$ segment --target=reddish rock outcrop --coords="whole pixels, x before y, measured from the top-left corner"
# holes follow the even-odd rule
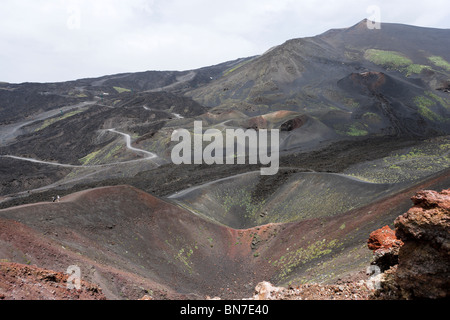
[[[414,206],[406,213],[396,219],[394,223],[396,228],[396,233],[398,237],[407,240],[425,241],[430,242],[439,247],[443,246],[446,251],[450,249],[449,244],[450,218],[450,188],[439,193],[434,191],[422,191],[417,193],[412,199]]]
[[[399,253],[399,263],[395,278],[404,295],[408,297],[427,298],[443,298],[450,297],[450,189],[439,193],[434,191],[422,191],[416,194],[412,199],[415,205],[406,213],[395,220],[396,235],[405,242]]]
[[[419,191],[412,199],[414,206],[407,212],[397,218],[394,222],[396,236],[403,242],[398,251],[398,264],[388,270],[385,274],[385,280],[380,291],[380,295],[385,298],[420,299],[434,299],[450,297],[450,189],[441,192],[429,191]],[[376,234],[391,235],[388,231],[384,234],[380,231]],[[375,244],[375,239],[371,240]]]
[[[106,299],[101,289],[97,286],[88,282],[81,280],[79,289],[74,288],[70,289],[67,284],[70,275],[59,272],[44,269],[33,266],[24,265],[13,263],[0,262],[0,300],[104,300]]]
[[[368,246],[370,250],[373,250],[374,254],[374,259],[373,264],[379,266],[382,272],[397,264],[398,262],[398,255],[400,247],[403,245],[403,242],[397,238],[395,232],[388,225],[371,233],[368,242]]]
[[[248,300],[368,300],[371,298],[372,290],[367,285],[365,281],[359,282],[352,281],[346,283],[333,285],[315,284],[303,284],[299,286],[289,286],[288,288],[282,287],[277,287],[268,282],[262,282],[257,285],[253,297]]]
[[[392,248],[399,247],[404,243],[397,238],[395,232],[388,226],[386,226],[371,233],[368,242],[368,246],[370,250],[390,249]]]

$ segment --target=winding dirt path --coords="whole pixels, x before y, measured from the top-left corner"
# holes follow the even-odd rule
[[[67,168],[99,168],[118,165],[121,164],[131,163],[141,161],[155,159],[159,157],[155,154],[141,149],[135,148],[131,145],[131,136],[125,133],[120,132],[114,129],[108,129],[107,131],[122,135],[125,137],[127,148],[132,151],[144,154],[146,158],[140,159],[120,162],[104,164],[96,165],[79,165],[63,164],[54,162],[44,161],[32,158],[28,158],[10,155],[0,155],[0,158],[7,158],[30,162],[35,163],[47,165],[56,166]]]
[[[151,152],[146,151],[141,149],[135,148],[131,145],[131,136],[125,133],[120,132],[114,129],[108,129],[107,131],[122,135],[125,137],[127,148],[133,151],[145,154],[148,156],[144,159],[153,159],[157,158],[157,155]]]

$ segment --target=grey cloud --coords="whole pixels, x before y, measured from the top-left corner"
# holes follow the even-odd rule
[[[292,38],[313,36],[332,28],[348,27],[368,16],[366,9],[372,5],[380,6],[382,21],[395,22],[442,28],[449,28],[450,15],[446,0],[438,0],[431,3],[395,1],[367,1],[345,0],[341,1],[283,0],[231,0],[227,1],[199,0],[94,0],[2,0],[0,15],[0,39],[2,46],[0,53],[0,81],[18,82],[31,81],[47,82],[68,80],[114,73],[150,70],[184,70],[196,68],[246,56],[261,54],[271,47]]]

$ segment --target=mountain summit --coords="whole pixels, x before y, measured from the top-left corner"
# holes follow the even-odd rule
[[[224,109],[233,108],[250,115],[279,110],[291,110],[316,117],[326,125],[340,134],[348,135],[357,134],[363,135],[380,133],[428,135],[437,132],[448,132],[449,105],[445,91],[449,89],[450,61],[448,42],[450,30],[444,30],[383,23],[380,29],[368,29],[366,19],[350,28],[331,30],[315,37],[290,40],[264,54],[227,71],[221,79],[187,93],[204,105]]]

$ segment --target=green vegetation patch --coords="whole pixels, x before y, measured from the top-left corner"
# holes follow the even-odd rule
[[[350,125],[335,125],[334,128],[337,133],[341,135],[356,137],[360,136],[364,136],[368,135],[368,131],[364,129],[366,129],[365,125],[364,125],[360,123],[356,123],[349,126]]]
[[[113,87],[118,93],[129,92],[131,92],[131,90],[129,89],[118,87]]]
[[[247,63],[251,61],[252,60],[249,60],[242,62],[231,68],[227,70],[222,74],[225,76],[226,76],[243,66],[247,64]]]
[[[356,125],[352,125],[347,132],[347,135],[354,136],[366,136],[368,133],[369,132],[365,130],[360,128]]]
[[[434,101],[427,97],[423,96],[418,96],[414,98],[414,102],[418,109],[419,114],[423,117],[429,120],[434,121],[442,122],[446,120],[445,119],[430,109],[430,107],[436,105],[436,101]]]
[[[376,183],[401,183],[419,180],[450,167],[450,137],[439,137],[428,140],[417,146],[392,153],[390,156],[367,163],[356,165],[345,172],[345,173],[356,177],[360,179]]]
[[[289,250],[286,254],[282,256],[277,260],[271,263],[274,266],[280,268],[280,272],[278,276],[280,280],[284,280],[297,268],[315,259],[317,259],[332,253],[334,249],[335,249],[342,245],[336,240],[327,241],[325,238],[309,245],[305,249],[304,247],[300,247],[294,250]]]
[[[183,266],[184,270],[190,274],[192,274],[193,270],[193,263],[191,260],[192,255],[195,253],[195,250],[198,250],[198,245],[195,243],[191,245],[186,245],[185,240],[177,236],[173,236],[170,241],[167,239],[163,242],[171,249],[166,252],[171,251],[174,253],[173,258],[173,262],[177,261],[181,263],[181,266]],[[169,235],[172,235],[170,231],[169,230]]]
[[[66,113],[65,113],[61,116],[45,120],[43,124],[40,128],[36,129],[36,132],[44,129],[56,122],[66,119],[80,113],[84,111],[85,110],[78,110]]]
[[[407,74],[407,76],[409,76],[413,74],[420,74],[424,69],[431,70],[431,67],[426,65],[412,64],[408,66],[406,70]]]
[[[368,49],[365,53],[364,58],[376,64],[398,70],[406,74],[406,76],[410,76],[414,74],[420,74],[424,70],[432,70],[432,67],[428,65],[417,64],[413,63],[411,59],[399,52],[393,51],[389,51],[374,49]],[[433,64],[450,72],[450,64],[440,56],[432,56],[427,59]]]
[[[420,115],[432,121],[436,121],[443,122],[444,120],[444,118],[434,112],[427,107],[422,106],[418,106],[418,110]]]
[[[430,91],[426,91],[425,94],[429,97],[433,99],[439,103],[444,107],[448,109],[450,109],[450,99],[446,98],[443,98],[437,95]]]
[[[446,61],[446,60],[439,56],[432,56],[427,59],[435,65],[442,68],[448,70],[446,71],[450,71],[450,63]]]
[[[195,252],[194,251],[191,247],[187,247],[185,248],[181,248],[178,252],[175,257],[175,259],[179,260],[186,268],[189,273],[192,274],[192,263],[190,260],[191,255]]]
[[[93,163],[94,161],[101,152],[101,150],[97,150],[80,159],[80,162],[84,165],[88,165]]]
[[[370,61],[376,64],[390,67],[395,68],[404,67],[413,64],[412,60],[411,60],[398,52],[373,49],[368,49],[365,54],[365,58]]]
[[[252,220],[256,218],[258,212],[265,205],[265,200],[255,201],[252,197],[251,188],[238,188],[240,189],[232,190],[228,189],[220,192],[216,192],[215,196],[219,201],[223,209],[224,214],[227,215],[234,208],[238,207],[245,212],[245,218]]]
[[[123,147],[122,145],[118,144],[114,146],[108,146],[102,149],[93,152],[78,160],[84,165],[97,165],[111,162],[111,158],[115,157]]]

